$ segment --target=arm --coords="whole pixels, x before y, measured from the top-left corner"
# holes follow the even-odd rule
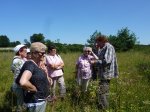
[[[25,90],[33,92],[37,92],[37,88],[29,81],[32,75],[32,73],[30,71],[26,70],[25,70],[22,75],[19,82],[20,84]]]
[[[92,51],[91,53],[94,58],[94,59],[98,60],[99,59],[97,55]]]
[[[64,63],[61,57],[59,56],[61,55],[57,55],[58,57],[58,61],[60,62],[53,65],[54,69],[60,69],[64,67]]]
[[[54,68],[56,69],[60,69],[64,67],[64,62],[60,62],[59,64],[54,64]]]
[[[102,57],[104,57],[104,58],[96,61],[97,64],[101,64],[106,65],[111,63],[113,59],[114,49],[113,47],[109,46],[108,45]]]

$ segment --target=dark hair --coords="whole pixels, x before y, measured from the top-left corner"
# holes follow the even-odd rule
[[[101,35],[96,37],[96,41],[103,42],[104,43],[108,42],[108,40],[106,36],[105,35]]]
[[[52,45],[50,46],[48,46],[48,52],[52,50],[52,49],[56,49],[56,46]]]

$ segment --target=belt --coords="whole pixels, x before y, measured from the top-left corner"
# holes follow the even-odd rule
[[[43,105],[45,102],[45,100],[40,102],[34,103],[26,103],[25,106],[28,107],[35,107],[41,105]]]

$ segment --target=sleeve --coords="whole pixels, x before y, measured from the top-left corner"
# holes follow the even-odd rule
[[[18,58],[17,58],[13,60],[11,67],[11,71],[17,76],[18,76],[23,65],[24,64],[22,60]]]
[[[113,59],[113,55],[114,49],[112,46],[107,46],[106,49],[105,53],[103,54],[103,58],[101,60],[97,60],[96,64],[97,63],[98,64],[105,65],[103,66],[110,64],[111,63]]]
[[[46,58],[46,65],[51,65],[51,62],[49,57],[48,56],[44,57]]]
[[[19,82],[22,75],[25,70],[27,70],[31,72],[32,74],[34,71],[35,67],[33,63],[34,62],[28,61],[26,61],[20,71],[19,75],[16,80],[16,82],[19,86],[21,84]]]
[[[106,57],[104,59],[106,60],[104,60],[106,64],[110,64],[112,62],[113,58],[113,51],[114,51],[113,47],[107,47],[107,49],[104,57]]]
[[[64,63],[60,55],[58,55],[59,58],[61,63]]]
[[[79,66],[80,62],[81,56],[76,60],[76,66]]]

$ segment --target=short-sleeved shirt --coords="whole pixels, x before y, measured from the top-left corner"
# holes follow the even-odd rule
[[[81,55],[77,61],[76,63],[78,66],[78,73],[82,78],[83,79],[87,79],[91,78],[91,71],[92,73],[91,69],[91,65],[89,61],[93,59],[94,57],[90,55],[87,56],[89,57],[87,57],[83,55]]]
[[[35,103],[39,100],[37,99],[45,99],[49,94],[49,84],[45,71],[39,68],[34,62],[30,61],[26,61],[23,66],[17,79],[17,81],[18,83],[22,74],[25,70],[29,70],[32,74],[32,75],[29,81],[37,88],[37,92],[35,93],[24,91],[24,102],[27,103]]]
[[[14,79],[15,81],[18,76],[22,67],[26,60],[25,58],[21,58],[18,56],[14,56],[11,67],[11,69],[14,74]]]
[[[47,55],[46,58],[46,62],[48,69],[48,75],[53,78],[54,77],[62,76],[63,74],[63,73],[62,69],[58,68],[59,69],[52,69],[48,66],[50,65],[54,65],[53,64],[57,65],[61,63],[63,63],[63,61],[61,57],[60,56],[60,55],[55,54],[54,56],[50,55]]]

